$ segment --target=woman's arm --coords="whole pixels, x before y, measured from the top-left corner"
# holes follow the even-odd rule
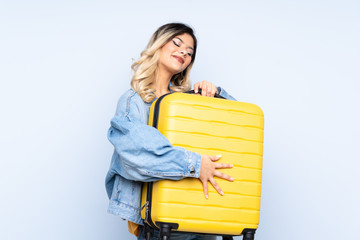
[[[129,90],[119,99],[115,116],[111,121],[111,126],[108,131],[108,138],[114,147],[114,152],[109,172],[111,177],[117,174],[134,181],[154,181],[162,179],[170,179],[177,180],[186,177],[199,177],[200,173],[201,158],[200,154],[192,152],[180,147],[173,147],[167,139],[155,128],[147,125],[148,106],[135,91]]]
[[[117,116],[112,119],[110,128],[108,132],[108,139],[113,144],[115,151],[111,168],[115,172],[130,180],[139,181],[154,181],[162,179],[170,179],[177,180],[186,177],[199,177],[201,161],[201,155],[184,149],[179,147],[173,147],[170,143],[157,129],[147,125],[136,118],[134,112],[126,116]]]

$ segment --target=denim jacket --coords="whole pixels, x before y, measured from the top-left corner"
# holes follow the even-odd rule
[[[144,102],[141,98],[134,90],[130,89],[122,95],[118,102],[115,116],[111,119],[111,125],[108,131],[108,138],[114,147],[114,151],[109,170],[106,176],[105,183],[108,196],[110,200],[109,203],[108,212],[119,216],[124,219],[140,224],[143,224],[140,214],[141,194],[142,182],[157,181],[163,179],[179,180],[186,177],[198,178],[200,174],[201,158],[200,154],[192,152],[180,147],[172,146],[170,142],[154,127],[147,125],[151,103]],[[224,90],[218,86],[218,93],[225,98],[235,100]]]

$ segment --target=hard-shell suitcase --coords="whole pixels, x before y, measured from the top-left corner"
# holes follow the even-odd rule
[[[142,205],[141,216],[145,220],[147,227],[159,229],[162,239],[169,239],[171,231],[213,234],[227,236],[243,235],[246,240],[254,239],[254,235],[259,223],[262,168],[263,136],[264,119],[262,110],[257,106],[252,104],[217,98],[206,97],[184,93],[173,93],[162,96],[152,104],[149,117],[149,124],[155,127],[175,146],[183,147],[191,151],[209,155],[222,155],[220,162],[234,164],[234,168],[219,170],[231,176],[236,180],[231,182],[218,178],[216,180],[224,192],[225,196],[220,196],[209,182],[209,199],[205,199],[202,184],[199,179],[187,178],[177,181],[165,180],[144,184],[142,192]]]

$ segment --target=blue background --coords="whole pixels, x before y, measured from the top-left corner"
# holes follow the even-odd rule
[[[108,202],[104,186],[104,178],[110,162],[112,147],[106,137],[109,122],[114,113],[118,98],[130,86],[132,57],[136,60],[157,27],[170,21],[180,21],[193,25],[199,40],[198,54],[191,76],[193,82],[207,80],[223,87],[239,100],[258,104],[265,112],[265,131],[262,200],[260,224],[256,240],[336,239],[360,239],[359,226],[359,141],[360,19],[360,1],[306,1],[135,1],[39,1],[0,1],[0,107],[1,111],[0,138],[0,182],[1,186],[0,211],[0,239],[88,239],[136,239],[127,232],[127,223],[118,217],[106,213]]]

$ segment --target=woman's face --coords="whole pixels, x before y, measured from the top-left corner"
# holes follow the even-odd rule
[[[194,50],[194,43],[193,38],[188,34],[187,33],[180,35],[176,36],[161,48],[160,52],[159,67],[163,70],[168,71],[172,76],[183,71],[187,68],[191,61]]]

